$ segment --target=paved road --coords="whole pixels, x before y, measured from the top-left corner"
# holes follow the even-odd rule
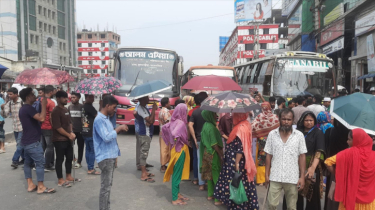
[[[162,183],[163,175],[159,171],[159,149],[158,136],[155,136],[152,143],[148,162],[156,167],[150,170],[156,174],[155,183],[150,184],[139,181],[140,172],[135,169],[135,142],[134,131],[129,133],[120,135],[118,141],[122,155],[117,162],[119,166],[116,170],[114,176],[114,182],[111,194],[111,206],[113,210],[122,209],[227,209],[224,207],[215,207],[212,202],[206,200],[207,191],[201,191],[189,181],[182,181],[181,186],[181,192],[192,199],[187,206],[182,207],[178,207],[170,205],[171,199],[171,183]],[[0,154],[0,175],[1,179],[0,184],[0,208],[5,210],[12,209],[48,210],[50,209],[57,210],[61,209],[65,210],[70,209],[75,210],[98,209],[98,198],[100,186],[100,176],[86,175],[86,164],[84,159],[83,164],[83,168],[76,170],[76,177],[83,179],[83,181],[68,189],[57,187],[57,178],[55,172],[46,172],[45,177],[45,186],[57,188],[57,192],[52,195],[38,195],[35,193],[27,193],[22,167],[14,170],[10,167],[12,155],[15,149],[14,143],[6,145],[7,153]],[[263,203],[263,196],[266,190],[262,187],[258,188],[259,203]],[[35,172],[33,172],[34,181],[36,177]]]

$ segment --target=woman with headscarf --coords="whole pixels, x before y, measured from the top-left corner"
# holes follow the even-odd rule
[[[257,173],[253,158],[252,157],[252,133],[251,124],[247,121],[248,115],[247,113],[233,113],[233,123],[234,127],[228,138],[225,151],[224,162],[219,179],[216,185],[214,196],[225,204],[230,209],[246,209],[250,210],[259,209],[256,187],[254,181],[255,174]],[[229,199],[230,195],[229,185],[231,184],[235,171],[240,172],[242,176],[241,179],[247,195],[248,201],[238,205]]]
[[[200,159],[200,171],[202,175],[202,180],[207,180],[208,194],[208,200],[212,200],[214,193],[214,188],[217,182],[221,168],[223,156],[223,152],[222,148],[223,146],[220,132],[219,131],[216,126],[216,114],[210,111],[204,110],[201,114],[205,121],[206,121],[203,126],[201,134],[201,140],[199,148],[200,152],[200,157],[204,157]],[[215,198],[215,205],[221,205],[221,202]]]
[[[320,112],[317,116],[318,127],[325,135],[326,130],[334,126],[331,123],[331,116],[329,112],[322,112],[324,111]]]
[[[166,145],[170,146],[171,150],[171,156],[169,164],[164,176],[164,182],[169,181],[172,175],[172,205],[184,205],[188,204],[184,201],[190,200],[182,195],[181,196],[179,184],[183,180],[188,180],[190,172],[190,159],[188,147],[188,134],[186,125],[187,123],[187,106],[184,104],[179,104],[175,109],[172,115],[170,122],[166,124],[162,127],[162,135]]]
[[[306,206],[305,210],[321,210],[321,205],[320,200],[323,195],[323,183],[322,162],[324,159],[325,150],[324,135],[322,131],[317,127],[317,120],[314,113],[310,111],[305,111],[302,115],[300,119],[297,124],[297,129],[304,134],[305,138],[306,146],[308,151],[306,155],[306,169],[307,167],[306,179],[312,180],[310,186],[308,183],[310,182],[305,181],[305,188],[301,191],[308,191],[305,193],[306,201]],[[304,198],[299,193],[297,203],[297,210],[304,210]]]
[[[328,128],[325,133],[326,157],[331,157],[336,155],[340,152],[348,148],[348,146],[347,142],[349,130],[341,123],[337,120],[333,120],[335,121],[333,123],[334,127]],[[326,189],[324,206],[324,210],[338,210],[339,204],[340,203],[330,199],[329,200],[328,196],[332,181],[333,182],[335,182],[335,175],[330,173],[329,171],[326,171],[326,179],[327,177],[326,185]]]
[[[339,210],[375,210],[375,152],[372,151],[372,147],[373,141],[365,131],[361,129],[355,129],[349,132],[349,133],[347,142],[350,148],[340,152],[336,155],[329,158],[324,162],[331,173],[336,175],[336,185],[335,189],[334,200],[340,202]],[[337,168],[333,168],[335,164]]]
[[[192,108],[193,109],[195,103],[194,101],[194,97],[187,95],[188,96],[184,96],[183,99],[186,105],[187,105],[188,110],[189,112]]]
[[[256,180],[257,184],[263,185],[265,182],[265,166],[266,154],[264,151],[264,149],[269,132],[279,127],[279,122],[278,117],[274,114],[272,112],[271,106],[269,102],[263,102],[261,105],[262,109],[262,113],[258,115],[252,123],[253,132],[253,136],[257,138],[256,155],[256,165],[257,169]]]
[[[220,117],[218,126],[220,133],[222,137],[223,145],[223,152],[225,152],[225,142],[226,142],[228,138],[230,133],[231,133],[233,126],[232,114],[230,113],[222,113]]]

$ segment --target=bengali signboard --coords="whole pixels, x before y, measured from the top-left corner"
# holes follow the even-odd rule
[[[375,29],[375,11],[372,12],[360,19],[355,22],[355,36],[358,36],[367,32]]]
[[[344,48],[344,37],[342,37],[338,39],[330,44],[327,45],[323,47],[323,54],[329,54],[340,50]]]
[[[320,44],[321,46],[326,44],[334,40],[339,37],[344,35],[344,20],[341,20],[336,23],[321,33],[321,37]]]
[[[263,20],[271,17],[272,4],[272,0],[235,0],[234,2],[234,6],[235,22],[253,21],[262,22]]]

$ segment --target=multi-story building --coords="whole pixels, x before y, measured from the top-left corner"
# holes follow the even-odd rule
[[[287,41],[286,37],[286,33],[279,29],[281,25],[277,24],[260,24],[262,25],[237,26],[232,33],[227,43],[220,53],[219,65],[226,66],[233,66],[237,64],[244,63],[250,61],[255,58],[261,58],[266,56],[271,55],[285,49]]]
[[[109,31],[89,31],[85,29],[77,33],[78,51],[78,66],[84,69],[84,73],[86,77],[91,77],[108,76],[108,70],[109,60],[118,47],[121,42],[120,36],[116,33]]]
[[[77,65],[76,35],[75,14],[76,8],[75,4],[77,0],[7,0],[5,1],[0,1],[0,6],[1,42],[0,56],[16,61],[39,61],[39,67],[47,67],[55,69],[59,69],[72,70],[78,72],[81,70],[73,67]]]

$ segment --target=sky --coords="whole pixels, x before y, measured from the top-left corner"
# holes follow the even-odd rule
[[[77,0],[76,6],[77,24],[79,29],[83,28],[97,30],[98,26],[101,31],[107,28],[112,31],[114,26],[121,38],[121,42],[120,46],[143,46],[165,48],[175,50],[178,54],[184,58],[184,65],[185,71],[191,66],[212,64],[217,65],[219,61],[219,36],[230,36],[235,27],[234,18],[234,0],[198,0],[181,1],[179,0],[166,0],[162,1],[158,0],[147,1],[143,0],[102,1],[98,0]]]

